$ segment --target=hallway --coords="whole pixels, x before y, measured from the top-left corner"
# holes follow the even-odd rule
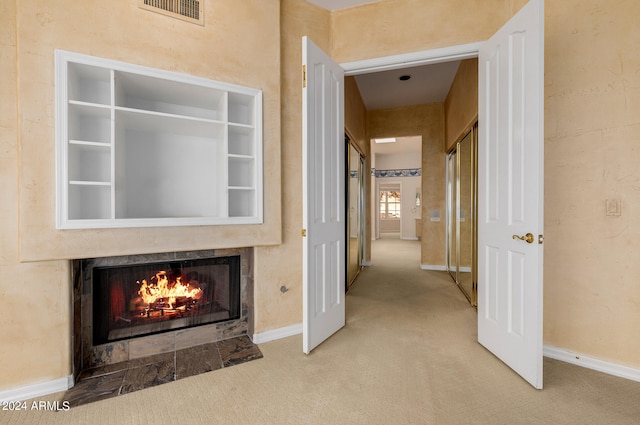
[[[372,242],[372,266],[362,271],[347,297],[347,326],[342,332],[366,331],[368,341],[377,341],[377,348],[369,352],[376,356],[375,364],[395,364],[401,368],[395,378],[389,378],[389,382],[406,379],[402,387],[409,397],[418,388],[422,395],[416,405],[424,408],[424,423],[453,424],[529,424],[636,423],[640,417],[640,383],[611,376],[551,359],[544,358],[544,389],[540,391],[534,389],[477,342],[477,315],[474,309],[446,272],[420,270],[420,242],[401,240],[394,234]]]

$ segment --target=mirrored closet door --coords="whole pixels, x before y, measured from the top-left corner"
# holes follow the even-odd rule
[[[347,177],[347,215],[348,219],[347,228],[347,289],[352,285],[362,267],[362,262],[364,247],[364,236],[365,222],[364,218],[365,170],[365,158],[346,135],[347,154],[346,157],[348,162],[347,167],[348,176]]]
[[[477,306],[477,210],[477,124],[463,139],[459,141],[447,157],[447,268],[451,276],[472,305]]]

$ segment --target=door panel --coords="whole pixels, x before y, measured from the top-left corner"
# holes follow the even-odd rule
[[[479,246],[478,275],[478,341],[537,388],[542,388],[542,269],[543,251],[537,236],[543,234],[543,44],[543,0],[532,0],[480,48],[479,56],[479,175],[478,242]],[[528,232],[534,236],[528,241],[522,240]]]
[[[306,69],[306,85],[303,89],[303,227],[307,235],[303,238],[303,350],[306,354],[346,324],[344,303],[346,270],[345,238],[346,234],[345,207],[345,188],[344,103],[344,76],[342,68],[336,64],[307,38],[303,37],[303,65]]]

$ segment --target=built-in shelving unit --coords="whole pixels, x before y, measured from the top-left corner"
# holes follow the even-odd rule
[[[63,51],[56,51],[56,128],[57,229],[229,224],[253,224],[262,222],[262,94],[260,90]]]

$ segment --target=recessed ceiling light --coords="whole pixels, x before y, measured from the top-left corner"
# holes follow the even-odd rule
[[[396,138],[380,138],[378,139],[374,139],[375,143],[392,143],[396,142]]]
[[[411,75],[410,75],[406,74],[408,75],[403,75],[399,77],[399,80],[402,81],[406,81],[410,79],[411,79]]]

